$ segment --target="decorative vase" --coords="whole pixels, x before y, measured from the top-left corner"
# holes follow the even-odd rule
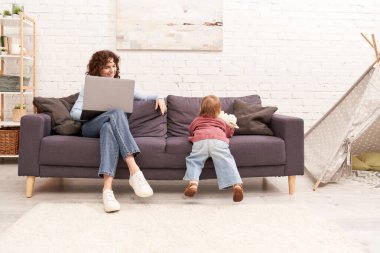
[[[26,115],[26,109],[13,109],[12,112],[12,121],[19,122],[20,122],[22,116]]]

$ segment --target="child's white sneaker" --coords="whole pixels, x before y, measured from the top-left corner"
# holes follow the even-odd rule
[[[112,190],[107,189],[103,191],[103,200],[104,208],[105,212],[115,212],[120,210],[120,205],[118,201],[115,198]]]
[[[135,175],[130,176],[129,183],[134,190],[135,194],[140,197],[149,197],[153,195],[153,191],[152,189],[146,180],[142,172],[140,171],[139,171],[134,174]]]

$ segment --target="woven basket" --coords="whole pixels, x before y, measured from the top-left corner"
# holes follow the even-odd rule
[[[19,135],[20,129],[15,127],[8,127],[4,128],[0,128],[0,154],[3,155],[17,155],[19,151]]]

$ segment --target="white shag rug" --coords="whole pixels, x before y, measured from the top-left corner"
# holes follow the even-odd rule
[[[359,243],[347,236],[342,229],[315,215],[311,209],[305,206],[295,205],[259,205],[233,204],[229,205],[169,204],[143,204],[123,205],[123,209],[119,213],[105,214],[101,204],[65,204],[43,203],[36,206],[0,235],[0,252],[52,252],[56,253],[65,252],[139,252],[174,252],[178,253],[185,252],[266,252],[274,253],[297,252],[314,252],[355,253],[362,252]]]

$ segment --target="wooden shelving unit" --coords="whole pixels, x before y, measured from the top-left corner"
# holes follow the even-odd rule
[[[7,36],[5,33],[5,28],[19,29],[19,43],[20,47],[19,54],[0,54],[0,76],[4,75],[4,66],[7,61],[14,61],[16,60],[20,70],[19,75],[19,91],[0,91],[0,107],[1,111],[0,118],[0,128],[12,126],[15,127],[20,126],[20,122],[17,122],[6,119],[4,114],[5,100],[7,95],[12,95],[19,94],[19,104],[21,105],[25,104],[25,95],[31,95],[34,97],[36,94],[36,23],[34,19],[24,13],[20,13],[18,18],[8,18],[0,17],[0,28],[1,36]],[[25,78],[24,67],[27,63],[31,67],[30,75],[30,80],[28,85],[24,84],[24,76]],[[32,38],[26,54],[23,49],[25,48],[24,40],[26,36],[31,36]],[[17,157],[17,155],[4,155],[0,154],[0,157]],[[25,29],[32,29],[32,34],[25,34]]]

